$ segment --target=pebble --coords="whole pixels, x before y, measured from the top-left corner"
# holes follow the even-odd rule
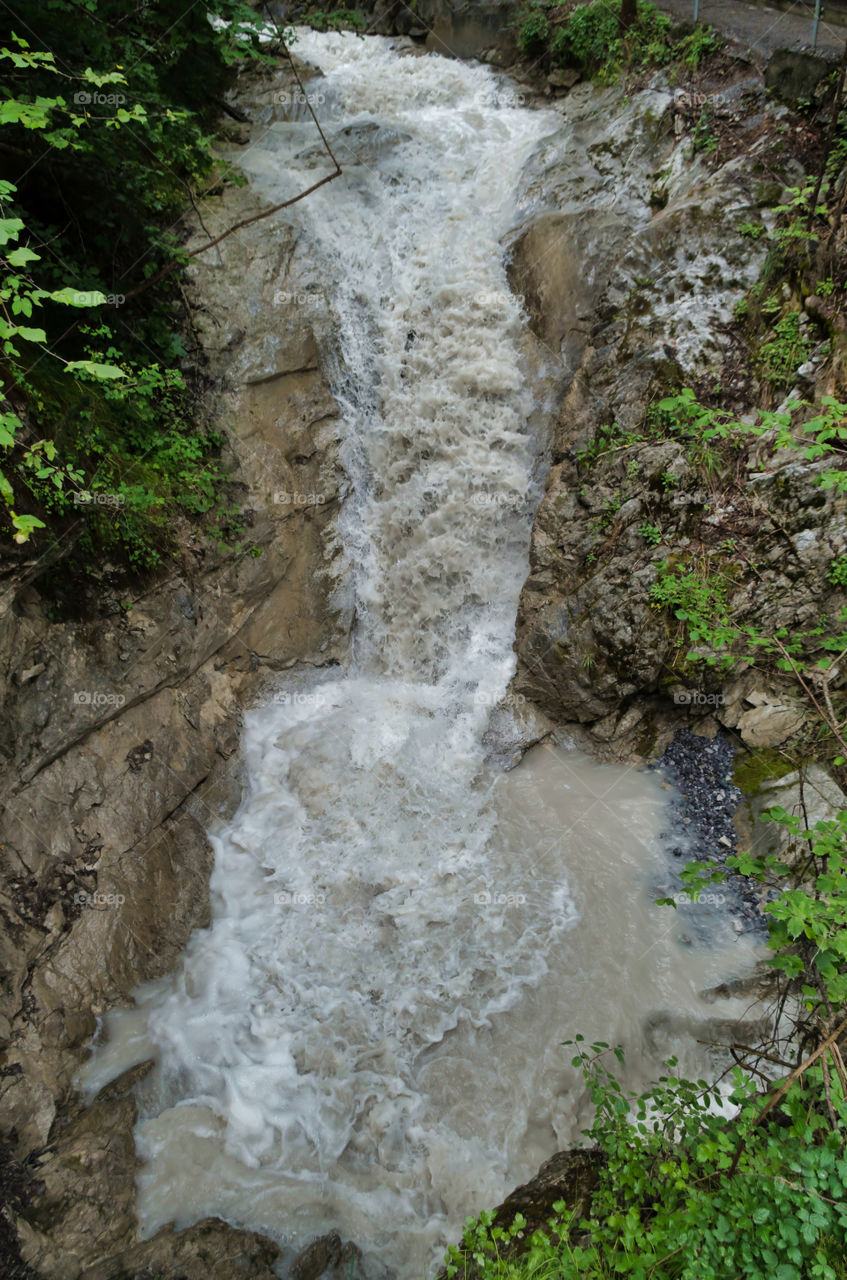
[[[660,760],[651,766],[673,790],[669,802],[670,830],[663,833],[670,858],[723,863],[737,849],[737,834],[734,824],[734,815],[742,794],[732,781],[732,765],[736,748],[725,738],[706,739],[686,729],[678,732]],[[735,932],[766,932],[767,922],[760,905],[760,889],[754,882],[728,870],[724,883],[713,886],[713,891],[724,895],[726,902],[717,909],[728,914]]]

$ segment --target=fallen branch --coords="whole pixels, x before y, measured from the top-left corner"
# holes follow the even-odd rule
[[[831,730],[846,754],[847,754],[847,742],[841,734],[838,725],[821,706],[811,689],[804,679],[794,660],[777,636],[773,636],[774,642],[777,646],[788,663],[803,689],[814,705],[821,717]]]
[[[753,1123],[753,1128],[757,1128],[769,1113],[785,1095],[793,1083],[820,1057],[825,1054],[830,1047],[847,1028],[847,1018],[822,1042],[816,1050],[799,1065],[783,1083],[779,1089],[768,1101]],[[737,1147],[728,1173],[730,1177],[735,1173],[741,1155],[746,1144],[746,1139],[742,1138]]]
[[[141,284],[123,295],[124,302],[138,295],[157,282],[183,267],[189,261],[220,243],[231,235],[244,228],[300,201],[327,183],[341,175],[342,170],[338,166],[334,172],[326,176],[301,193],[266,210],[238,222],[215,238],[187,254],[184,259],[172,262]]]
[[[182,259],[172,262],[123,296],[124,301],[137,296],[148,288],[181,268],[189,261],[219,244],[234,233],[297,203],[342,174],[342,170],[314,111],[290,52],[282,39],[282,34],[276,22],[271,18],[279,36],[281,45],[328,155],[335,166],[335,170],[304,191],[266,210],[240,221],[215,238],[189,253]],[[223,103],[218,104],[231,115],[235,114],[232,108]]]

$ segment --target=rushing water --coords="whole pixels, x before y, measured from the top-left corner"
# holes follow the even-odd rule
[[[345,421],[344,461],[354,489],[340,520],[356,602],[355,654],[348,670],[291,679],[244,727],[247,790],[235,818],[213,834],[212,927],[195,933],[176,975],[138,991],[136,1008],[113,1017],[88,1073],[92,1089],[126,1063],[155,1052],[159,1066],[142,1093],[140,1203],[145,1230],[217,1212],[297,1246],[334,1227],[363,1247],[370,1272],[422,1276],[466,1214],[488,1206],[587,1123],[586,1099],[560,1043],[577,1031],[626,1041],[635,1080],[679,1044],[650,1038],[650,1016],[669,1009],[691,1019],[707,1011],[696,991],[726,973],[725,957],[693,957],[674,940],[675,921],[651,906],[664,794],[655,778],[591,762],[562,748],[540,748],[509,775],[488,762],[484,735],[514,668],[514,617],[527,562],[537,447],[527,426],[535,407],[521,362],[523,320],[506,284],[501,239],[520,217],[515,202],[522,166],[554,121],[508,103],[487,70],[431,57],[402,56],[388,41],[307,34],[298,49],[325,72],[322,90],[346,175],[297,208],[322,288],[332,287],[340,358],[335,390]],[[307,186],[321,157],[307,123],[274,126],[244,164],[270,196]]]

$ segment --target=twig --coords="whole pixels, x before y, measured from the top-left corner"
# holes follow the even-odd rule
[[[303,199],[327,183],[341,175],[341,169],[337,168],[335,172],[326,176],[301,193],[266,210],[238,222],[217,237],[186,255],[185,261],[176,261],[169,264],[143,283],[130,291],[124,297],[125,301],[136,296],[163,278],[184,266],[186,261],[190,260],[212,248],[236,232],[283,209],[288,207]]]
[[[791,667],[801,686],[815,706],[824,721],[830,728],[847,755],[847,741],[842,737],[837,724],[832,721],[827,713],[821,706],[811,689],[804,679],[792,657],[778,637],[774,636],[773,640]]]
[[[794,1069],[792,1064],[774,1055],[767,1054],[762,1050],[736,1043],[730,1043],[699,1039],[696,1042],[706,1046],[717,1047],[752,1055],[758,1059],[767,1061],[790,1070]]]
[[[156,283],[183,267],[186,262],[207,251],[241,229],[295,204],[342,174],[341,168],[308,98],[290,52],[282,39],[278,26],[274,22],[282,47],[305,100],[306,104],[329,156],[335,166],[335,170],[299,194],[272,207],[238,222],[215,238],[187,254],[184,260],[172,262],[123,296],[125,301],[135,297]],[[192,206],[194,201],[190,195]]]
[[[839,1048],[837,1044],[833,1043],[831,1050],[836,1068],[842,1087],[845,1098],[847,1098],[847,1071]]]
[[[847,1029],[847,1018],[822,1043],[819,1047],[796,1068],[773,1096],[769,1100],[753,1123],[753,1128],[757,1127],[784,1096],[795,1081],[820,1057],[825,1054],[830,1045]],[[739,1159],[746,1144],[746,1139],[742,1138],[737,1147],[727,1175],[731,1177],[736,1171]]]

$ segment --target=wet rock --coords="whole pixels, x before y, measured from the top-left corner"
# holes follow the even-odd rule
[[[359,1280],[362,1275],[360,1250],[352,1242],[343,1243],[338,1232],[333,1231],[313,1241],[298,1253],[291,1265],[289,1274],[293,1280],[319,1280],[324,1277],[328,1280]]]
[[[782,700],[758,690],[750,693],[745,701],[750,706],[738,718],[736,727],[745,744],[752,748],[767,748],[779,746],[798,732],[804,723],[804,710],[787,699]]]
[[[790,692],[776,682],[759,704],[745,701],[756,689],[741,671],[699,690],[681,688],[672,660],[684,642],[683,628],[650,596],[670,552],[681,569],[720,556],[736,586],[728,605],[739,626],[794,634],[815,626],[821,613],[836,615],[844,594],[829,579],[831,561],[847,552],[845,499],[819,484],[827,459],[799,460],[763,437],[753,444],[742,494],[716,499],[681,441],[644,438],[645,417],[656,399],[715,376],[733,356],[727,330],[734,303],[759,274],[762,248],[737,234],[738,218],[761,221],[774,197],[766,132],[746,153],[711,171],[669,125],[676,99],[664,94],[658,76],[650,89],[623,106],[616,92],[579,84],[564,101],[564,125],[527,167],[527,193],[545,195],[545,211],[524,228],[514,244],[510,280],[525,299],[534,334],[560,360],[569,384],[556,427],[552,466],[533,529],[530,572],[521,597],[516,628],[518,666],[513,686],[555,721],[581,722],[608,756],[656,758],[683,717],[714,737],[720,724],[758,747],[786,743],[802,725],[802,712]],[[717,95],[715,110],[731,113],[750,98],[772,115],[761,88],[747,73]],[[572,281],[576,259],[586,266],[583,279]],[[785,160],[786,182],[794,159]]]
[[[789,49],[775,50],[769,59],[765,73],[765,85],[780,101],[793,105],[803,102],[811,102],[820,83],[831,75],[833,70],[832,61],[809,52]]]
[[[674,1042],[683,1037],[690,1037],[713,1046],[746,1045],[755,1045],[767,1039],[773,1030],[772,1022],[768,1017],[754,1018],[727,1018],[697,1019],[685,1018],[662,1012],[652,1016],[645,1022],[645,1040],[652,1053],[666,1055],[672,1052]]]
[[[557,68],[550,72],[547,77],[547,82],[550,87],[556,89],[563,89],[567,90],[572,88],[582,79],[582,74],[578,69],[572,68]]]
[[[757,793],[746,800],[745,806],[749,821],[749,844],[756,857],[764,857],[772,853],[783,857],[795,842],[786,828],[775,823],[763,823],[760,818],[763,812],[777,805],[801,821],[803,829],[812,829],[817,822],[833,821],[841,810],[847,809],[847,796],[821,765],[810,763],[801,770],[794,770],[775,778],[766,778],[760,783]]]
[[[290,1274],[293,1280],[318,1280],[329,1268],[337,1263],[341,1255],[342,1243],[339,1232],[331,1232],[310,1243],[296,1257],[291,1265]]]

